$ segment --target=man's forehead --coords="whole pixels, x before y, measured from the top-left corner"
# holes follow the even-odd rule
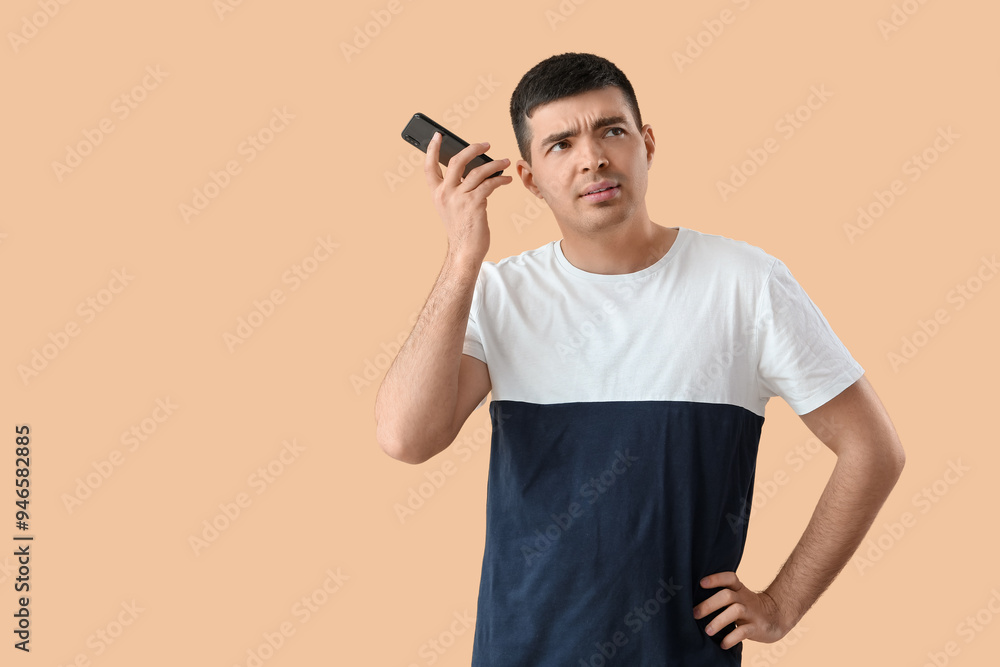
[[[551,133],[569,130],[579,130],[591,126],[597,119],[616,116],[632,117],[623,95],[617,87],[606,88],[558,99],[535,108],[529,120],[533,136],[539,140]]]

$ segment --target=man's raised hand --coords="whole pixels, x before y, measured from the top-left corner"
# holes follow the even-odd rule
[[[490,174],[508,167],[510,159],[495,160],[471,170],[466,178],[461,179],[466,167],[471,160],[489,147],[488,142],[471,144],[451,158],[447,165],[447,173],[442,175],[439,159],[441,134],[436,132],[429,143],[426,154],[424,171],[434,204],[444,224],[447,235],[449,253],[482,261],[489,249],[490,235],[486,212],[488,196],[499,187],[512,182],[513,178],[507,175],[488,178]]]

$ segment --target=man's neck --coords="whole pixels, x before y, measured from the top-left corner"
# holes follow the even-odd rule
[[[584,271],[597,274],[624,274],[633,273],[649,267],[661,259],[669,250],[676,238],[677,229],[664,227],[650,221],[636,229],[625,230],[615,234],[610,233],[593,235],[565,235],[560,242],[562,253],[572,265]]]

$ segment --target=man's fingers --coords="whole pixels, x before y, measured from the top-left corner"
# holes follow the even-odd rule
[[[710,635],[714,635],[732,623],[738,622],[741,618],[741,610],[734,605],[731,605],[716,616],[705,628],[706,633]]]
[[[478,188],[484,192],[487,197],[500,186],[511,183],[513,181],[513,177],[506,175],[502,175],[494,178],[487,178]]]
[[[449,183],[450,186],[455,187],[460,183],[466,167],[473,158],[482,153],[490,146],[489,142],[482,142],[471,144],[452,157],[447,163],[448,171],[445,177],[445,181]]]
[[[441,136],[440,132],[435,132],[428,144],[426,152],[424,169],[427,181],[431,188],[435,188],[443,181],[443,177],[439,163],[439,153],[441,141]]]
[[[508,158],[502,158],[479,166],[469,171],[468,175],[463,179],[462,184],[464,191],[470,191],[479,187],[483,184],[496,179],[489,179],[490,175],[498,171],[502,171],[508,167],[510,162]]]
[[[701,584],[703,588],[723,587],[727,587],[736,585],[736,589],[738,589],[739,580],[735,572],[731,571],[724,571],[711,574],[703,578]]]

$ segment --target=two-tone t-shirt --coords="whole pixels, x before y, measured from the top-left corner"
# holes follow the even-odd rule
[[[703,666],[740,665],[742,643],[725,651],[719,644],[735,624],[709,637],[703,629],[717,613],[695,620],[693,607],[720,589],[702,589],[698,583],[706,574],[737,570],[742,556],[753,491],[757,450],[768,398],[780,395],[798,415],[814,410],[855,382],[864,372],[782,261],[747,243],[678,226],[677,237],[665,255],[646,269],[626,274],[595,274],[580,269],[565,259],[559,240],[496,262],[483,261],[475,287],[463,351],[489,365],[492,435],[487,492],[486,536],[473,649],[472,667]]]

